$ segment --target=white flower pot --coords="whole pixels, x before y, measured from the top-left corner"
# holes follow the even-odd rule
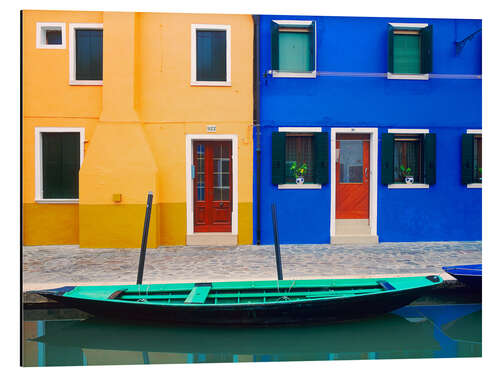
[[[412,184],[414,181],[414,177],[412,176],[406,176],[405,179],[405,183],[408,184]]]
[[[297,177],[296,180],[296,184],[303,184],[304,182],[304,177],[300,176],[301,177]]]

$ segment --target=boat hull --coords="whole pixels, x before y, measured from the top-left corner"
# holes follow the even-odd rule
[[[459,281],[465,284],[471,288],[477,290],[482,290],[482,264],[475,264],[473,265],[468,265],[454,266],[442,267],[445,271]]]
[[[69,287],[35,292],[50,299],[60,302],[66,306],[78,309],[96,316],[122,320],[156,321],[177,324],[228,325],[277,325],[304,324],[355,320],[389,312],[410,303],[422,295],[429,289],[443,281],[437,276],[432,281],[423,286],[401,290],[396,289],[388,290],[378,293],[370,293],[347,297],[305,299],[285,302],[263,303],[217,304],[173,304],[129,303],[112,299],[104,299],[80,298],[73,296],[69,296],[74,287]]]

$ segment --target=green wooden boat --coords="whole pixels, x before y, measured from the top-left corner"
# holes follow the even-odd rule
[[[439,276],[383,278],[291,280],[161,284],[97,286],[71,286],[34,292],[46,297],[94,315],[128,320],[157,321],[172,323],[220,325],[253,325],[302,324],[320,322],[352,320],[389,312],[410,303],[424,293],[442,282]]]

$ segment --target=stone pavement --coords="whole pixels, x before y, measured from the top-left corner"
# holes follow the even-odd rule
[[[446,279],[451,279],[440,267],[450,265],[482,263],[482,242],[413,242],[411,243],[384,243],[369,245],[334,245],[326,244],[304,245],[281,245],[283,279],[367,277],[433,274],[439,274]],[[178,282],[199,282],[208,281],[276,279],[276,267],[273,245],[246,245],[231,247],[173,246],[147,250],[144,272],[143,283]],[[81,249],[76,244],[63,246],[31,246],[23,248],[23,291],[67,285],[118,284],[136,284],[140,249]]]

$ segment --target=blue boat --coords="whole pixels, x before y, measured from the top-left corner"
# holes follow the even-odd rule
[[[474,289],[482,289],[482,264],[474,264],[472,265],[468,265],[450,266],[442,267],[444,271],[452,276],[459,281],[465,284]]]

